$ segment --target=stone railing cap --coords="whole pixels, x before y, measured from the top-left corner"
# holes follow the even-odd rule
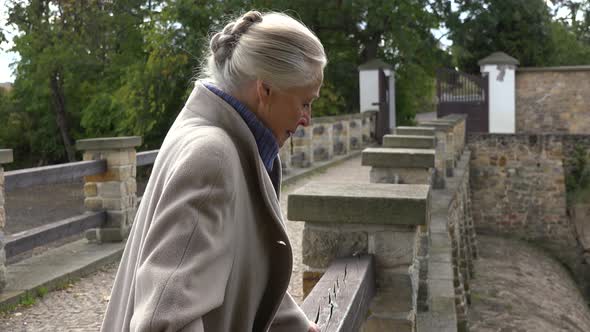
[[[12,163],[13,161],[13,150],[11,149],[0,149],[0,164],[5,164]]]
[[[136,147],[142,144],[142,136],[127,136],[125,137],[114,137],[104,138],[86,139],[76,140],[76,148],[79,150],[97,150],[120,149]]]
[[[430,185],[381,184],[367,183],[311,183],[290,194],[288,200],[288,219],[302,221],[324,223],[392,224],[401,225],[413,225],[426,224],[428,215],[430,194]]]
[[[420,168],[424,169],[433,168],[435,164],[435,149],[418,149],[396,148],[368,148],[362,151],[362,165],[383,168]]]
[[[452,123],[449,121],[439,121],[433,120],[431,121],[419,122],[419,125],[424,126],[433,127],[438,130],[450,130],[454,127],[454,123]]]
[[[431,149],[435,147],[435,136],[410,135],[383,135],[383,147],[392,148],[412,148],[427,149]]]

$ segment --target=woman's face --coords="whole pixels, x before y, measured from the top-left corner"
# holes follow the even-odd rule
[[[299,125],[306,127],[311,124],[311,120],[312,102],[319,97],[319,93],[322,83],[321,81],[308,86],[292,88],[279,91],[263,83],[259,83],[259,97],[260,105],[258,109],[258,115],[261,120],[273,133],[280,147],[284,144],[287,139],[294,133]]]

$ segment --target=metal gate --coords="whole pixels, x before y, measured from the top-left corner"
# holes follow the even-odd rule
[[[467,114],[466,132],[489,132],[489,107],[488,78],[476,76],[450,69],[437,69],[437,117],[442,117],[451,114]]]

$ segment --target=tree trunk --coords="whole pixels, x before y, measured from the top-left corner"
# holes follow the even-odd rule
[[[69,133],[69,128],[67,120],[67,115],[65,101],[65,97],[63,91],[62,79],[59,71],[54,71],[50,78],[50,82],[55,113],[56,115],[56,121],[61,134],[62,139],[66,152],[69,163],[75,161],[75,151],[73,141]]]

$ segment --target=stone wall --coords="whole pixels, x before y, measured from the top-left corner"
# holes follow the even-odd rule
[[[472,153],[471,160],[471,173],[473,213],[478,234],[495,234],[527,240],[534,243],[547,250],[570,268],[582,286],[586,289],[588,269],[581,255],[585,248],[581,247],[578,234],[568,215],[565,180],[573,161],[573,151],[576,146],[582,146],[590,152],[590,136],[557,134],[537,135],[520,134],[514,135],[488,134],[471,134],[469,138],[469,147]]]
[[[590,66],[578,66],[574,67],[521,68],[516,71],[516,133],[534,133],[559,132],[577,134],[590,133],[590,118],[588,114],[590,110]]]

